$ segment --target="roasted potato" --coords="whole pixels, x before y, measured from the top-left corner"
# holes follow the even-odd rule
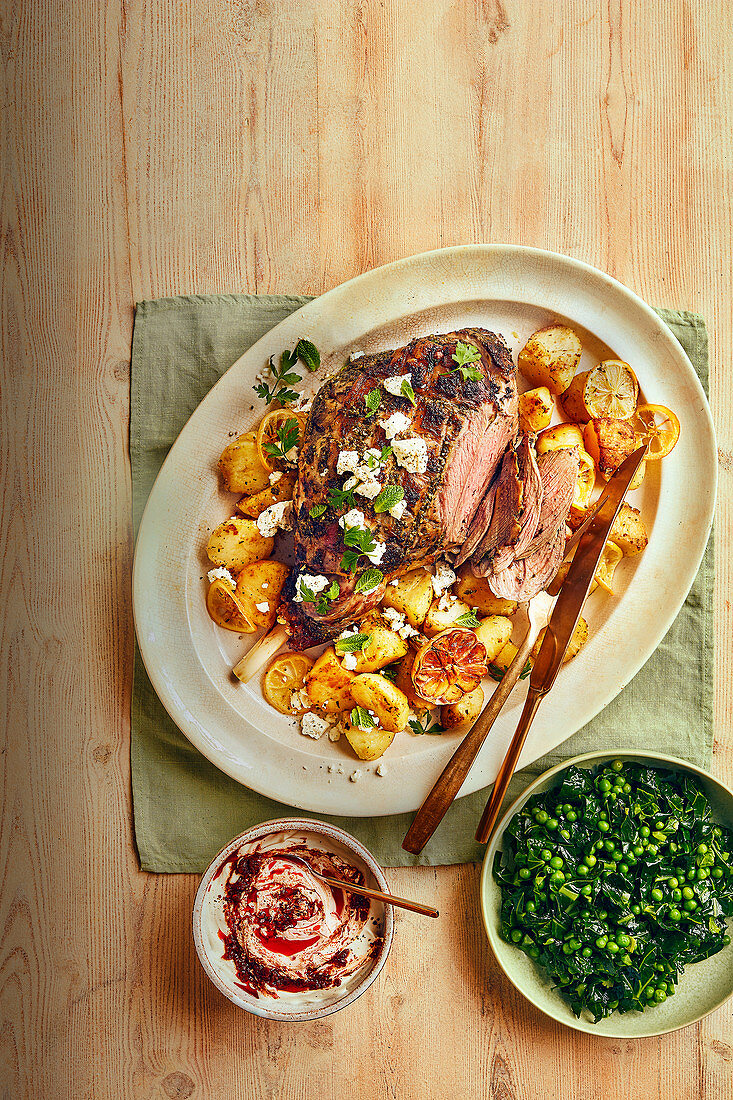
[[[330,713],[349,710],[355,705],[351,690],[356,674],[344,668],[333,647],[329,646],[318,658],[305,680],[305,687],[309,698],[313,706]]]
[[[414,652],[410,650],[397,666],[397,671],[395,680],[395,684],[406,696],[413,711],[421,712],[429,705],[418,695],[415,692],[411,674],[415,656]]]
[[[263,537],[252,519],[241,517],[231,517],[213,530],[207,544],[206,553],[212,563],[217,566],[224,566],[236,574],[251,563],[263,560],[269,557],[274,547],[274,539],[270,537]]]
[[[545,385],[528,391],[519,396],[519,424],[521,432],[536,433],[545,428],[551,423],[554,405],[553,398],[549,390]]]
[[[279,480],[273,485],[269,485],[264,489],[253,495],[242,497],[237,503],[237,510],[247,516],[256,518],[267,508],[280,501],[292,500],[295,483],[295,475],[283,474]]]
[[[381,727],[393,733],[406,729],[410,709],[407,697],[399,688],[384,677],[374,673],[367,673],[356,676],[351,684],[351,691],[356,704],[374,713]]]
[[[518,356],[518,368],[528,381],[536,387],[546,387],[554,396],[563,393],[569,386],[580,360],[582,349],[581,343],[576,333],[565,325],[552,324],[536,332],[531,336]]]
[[[590,419],[590,415],[585,405],[584,398],[584,389],[589,371],[579,372],[574,376],[569,386],[561,396],[560,403],[565,416],[574,423],[585,423]]]
[[[449,730],[473,723],[480,714],[484,704],[484,692],[480,685],[472,691],[465,694],[461,700],[456,703],[443,705],[440,711],[440,721],[443,728]]]
[[[471,608],[460,599],[451,600],[445,610],[440,609],[440,598],[435,598],[431,605],[422,627],[423,633],[430,638],[451,626],[462,615],[470,613]]]
[[[629,421],[606,418],[599,418],[588,422],[584,431],[585,448],[597,464],[597,468],[603,477],[608,478],[629,455],[637,449],[638,443],[633,429]]]
[[[402,638],[384,622],[379,615],[375,614],[362,621],[359,627],[360,632],[370,634],[370,641],[366,644],[361,652],[355,653],[356,663],[355,673],[374,672],[383,668],[402,657],[407,653],[409,646],[408,641]]]
[[[576,626],[563,659],[563,664],[567,663],[575,657],[586,643],[588,639],[588,625],[585,619],[581,616]],[[538,637],[531,651],[531,658],[533,663],[537,659],[545,633],[546,628],[543,628]]]
[[[518,647],[511,642],[507,643],[491,663],[496,668],[502,672],[500,673],[505,673],[514,659],[518,651]],[[531,654],[528,661],[531,666],[533,660]]]
[[[372,761],[381,757],[394,739],[395,732],[377,726],[365,732],[347,720],[342,723],[345,736],[350,745],[358,758],[365,761]]]
[[[643,551],[648,543],[648,535],[639,511],[626,503],[623,503],[611,529],[609,537],[622,551],[625,556],[633,556]]]
[[[251,632],[263,627],[268,629],[274,625],[276,617],[276,611],[282,589],[289,573],[289,566],[274,560],[266,560],[252,563],[244,567],[237,576],[236,590],[240,603],[246,610],[246,619],[251,625]],[[266,603],[267,609],[263,610]]]
[[[475,633],[486,649],[489,663],[493,662],[497,656],[503,649],[512,636],[513,624],[509,618],[499,615],[490,615],[482,620],[479,626],[475,628]]]
[[[578,447],[583,448],[583,434],[580,428],[574,424],[563,423],[546,429],[539,433],[536,443],[536,449],[538,455],[554,450]]]
[[[485,577],[474,577],[468,562],[459,568],[457,581],[454,589],[457,596],[470,607],[488,615],[513,615],[517,609],[517,602],[498,597],[493,594]]]
[[[421,627],[425,619],[433,599],[432,574],[421,567],[397,578],[397,584],[388,583],[381,604],[395,609],[406,616],[408,623],[415,628]]]
[[[269,486],[269,472],[260,461],[256,443],[256,433],[248,432],[239,436],[226,447],[219,458],[218,466],[223,478],[224,486],[227,491],[250,494],[255,494]]]

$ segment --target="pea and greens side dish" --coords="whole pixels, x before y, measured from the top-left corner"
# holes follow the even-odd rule
[[[577,1017],[585,1008],[597,1022],[614,1012],[641,1011],[670,997],[686,964],[709,958],[730,942],[724,919],[733,913],[733,831],[715,822],[707,798],[693,777],[617,760],[590,770],[568,767],[552,790],[532,796],[505,831],[505,851],[496,853],[493,872],[502,894],[500,930],[502,937],[526,953],[546,972]]]

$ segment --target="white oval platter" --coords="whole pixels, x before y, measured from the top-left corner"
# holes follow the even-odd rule
[[[424,737],[399,734],[383,758],[383,776],[376,775],[376,765],[357,762],[347,745],[302,737],[295,721],[274,711],[262,698],[258,681],[243,686],[230,672],[251,641],[214,626],[205,610],[207,564],[203,550],[210,530],[233,512],[235,497],[220,490],[215,463],[232,432],[244,432],[261,417],[265,405],[253,393],[254,378],[269,358],[306,336],[318,346],[323,361],[318,374],[304,377],[304,392],[311,392],[352,353],[400,346],[418,335],[480,325],[503,335],[515,356],[531,332],[555,319],[567,321],[580,335],[584,349],[581,370],[609,356],[632,363],[646,400],[673,408],[681,421],[681,440],[666,461],[648,464],[648,475],[629,501],[640,508],[651,534],[645,553],[620,563],[618,598],[593,595],[586,606],[591,638],[579,656],[562,670],[554,690],[542,705],[519,762],[522,767],[552,749],[593,718],[629,682],[664,637],[686,597],[702,559],[713,516],[717,470],[715,439],[709,406],[693,368],[674,336],[643,301],[608,275],[563,255],[511,245],[453,247],[418,255],[363,274],[317,298],[276,326],[234,363],[191,416],[171,450],[154,485],[140,527],[134,563],[133,598],[138,641],[151,681],[171,717],[194,745],[220,769],[248,787],[289,805],[320,813],[372,816],[416,810],[458,743],[460,734]],[[517,722],[526,689],[518,685],[460,792],[465,795],[493,781]],[[362,773],[357,783],[348,780],[357,767]]]

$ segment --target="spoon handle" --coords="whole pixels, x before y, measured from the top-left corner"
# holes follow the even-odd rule
[[[318,875],[322,880],[331,885],[351,893],[360,894],[425,915],[435,918],[439,917],[439,911],[434,908],[386,893],[353,883],[346,882],[324,875]]]

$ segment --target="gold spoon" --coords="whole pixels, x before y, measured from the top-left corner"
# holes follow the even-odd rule
[[[315,870],[304,858],[286,853],[278,853],[278,858],[283,858],[306,867],[315,877],[331,886],[336,887],[350,893],[359,894],[435,918],[439,917],[439,911],[431,907],[414,902],[354,883],[340,880],[323,874]]]

